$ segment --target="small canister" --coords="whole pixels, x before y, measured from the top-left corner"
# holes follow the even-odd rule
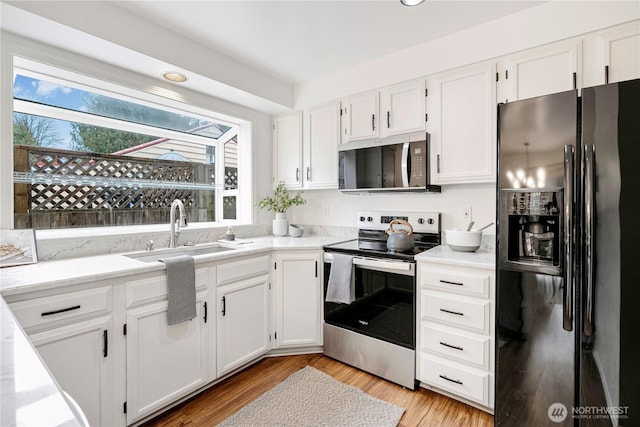
[[[235,234],[232,228],[230,227],[229,226],[225,234],[225,240],[231,241],[235,240]]]

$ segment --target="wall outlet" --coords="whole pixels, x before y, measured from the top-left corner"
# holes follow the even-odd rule
[[[463,217],[464,222],[465,220],[465,227],[471,220],[472,222],[472,207],[468,206],[470,207],[467,207],[463,208],[463,213],[462,211]]]
[[[324,211],[324,215],[328,217],[330,213],[329,206],[326,206],[325,204],[323,211]]]

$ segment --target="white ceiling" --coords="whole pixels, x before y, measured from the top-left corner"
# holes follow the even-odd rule
[[[117,1],[118,6],[179,34],[194,40],[241,62],[261,70],[287,83],[306,81],[459,31],[543,3],[539,1],[428,1],[416,7],[403,7],[398,0],[356,1],[237,1]]]
[[[170,89],[160,75],[169,69],[185,72],[190,78],[182,87],[269,113],[284,111],[294,105],[294,88],[297,83],[309,81],[509,15],[546,2],[513,0],[508,1],[480,0],[471,1],[429,0],[416,7],[403,7],[398,0],[259,0],[255,1],[179,0],[150,1],[142,0],[28,0],[0,0],[2,13],[1,26],[5,30],[148,76]]]

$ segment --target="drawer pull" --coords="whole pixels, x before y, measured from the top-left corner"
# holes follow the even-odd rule
[[[456,346],[449,344],[445,342],[439,342],[440,345],[457,350],[463,351],[464,350],[463,347]]]
[[[459,312],[453,311],[441,308],[439,310],[443,312],[455,315],[462,316],[465,314],[461,312]]]
[[[46,312],[41,313],[41,316],[48,316],[71,311],[76,310],[81,308],[80,304],[75,306],[69,307],[63,309]]]
[[[451,379],[444,375],[439,375],[439,377],[450,382],[457,383],[455,384],[463,385],[463,382],[459,380],[457,380]]]
[[[440,279],[439,282],[445,284],[460,286],[464,286],[464,284],[462,283],[449,281]]]

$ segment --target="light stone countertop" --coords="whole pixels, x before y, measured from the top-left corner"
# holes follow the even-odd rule
[[[473,267],[495,269],[496,264],[495,251],[485,249],[481,248],[474,252],[464,252],[454,251],[446,245],[441,245],[424,252],[416,256],[416,262],[424,261],[435,262],[445,264]]]
[[[52,426],[80,426],[84,425],[81,414],[76,413],[65,397],[64,392],[51,374],[13,315],[3,298],[0,298],[0,392],[2,396],[0,404],[0,426],[32,426],[47,427]]]
[[[92,282],[165,269],[165,265],[160,262],[145,262],[129,258],[119,254],[40,262],[35,264],[0,269],[0,334],[0,392],[2,396],[0,426],[24,425],[44,427],[64,425],[69,426],[83,425],[82,415],[76,413],[65,398],[64,393],[41,359],[22,328],[17,321],[3,297],[82,283]],[[194,256],[195,263],[219,261],[257,254],[268,253],[273,250],[319,250],[325,245],[347,240],[346,236],[310,235],[297,238],[264,236],[242,239],[232,242],[220,242],[221,246],[231,247],[236,250]]]
[[[4,296],[50,289],[57,286],[67,286],[101,280],[111,279],[136,274],[164,270],[166,266],[160,262],[145,262],[129,258],[120,254],[107,255],[68,259],[56,261],[48,261],[27,265],[0,269],[0,293]],[[237,257],[269,252],[273,250],[309,250],[320,249],[325,245],[346,240],[344,236],[310,235],[297,238],[287,237],[263,236],[238,240],[231,242],[220,241],[220,245],[235,249],[234,250],[193,256],[196,263],[220,261]]]

